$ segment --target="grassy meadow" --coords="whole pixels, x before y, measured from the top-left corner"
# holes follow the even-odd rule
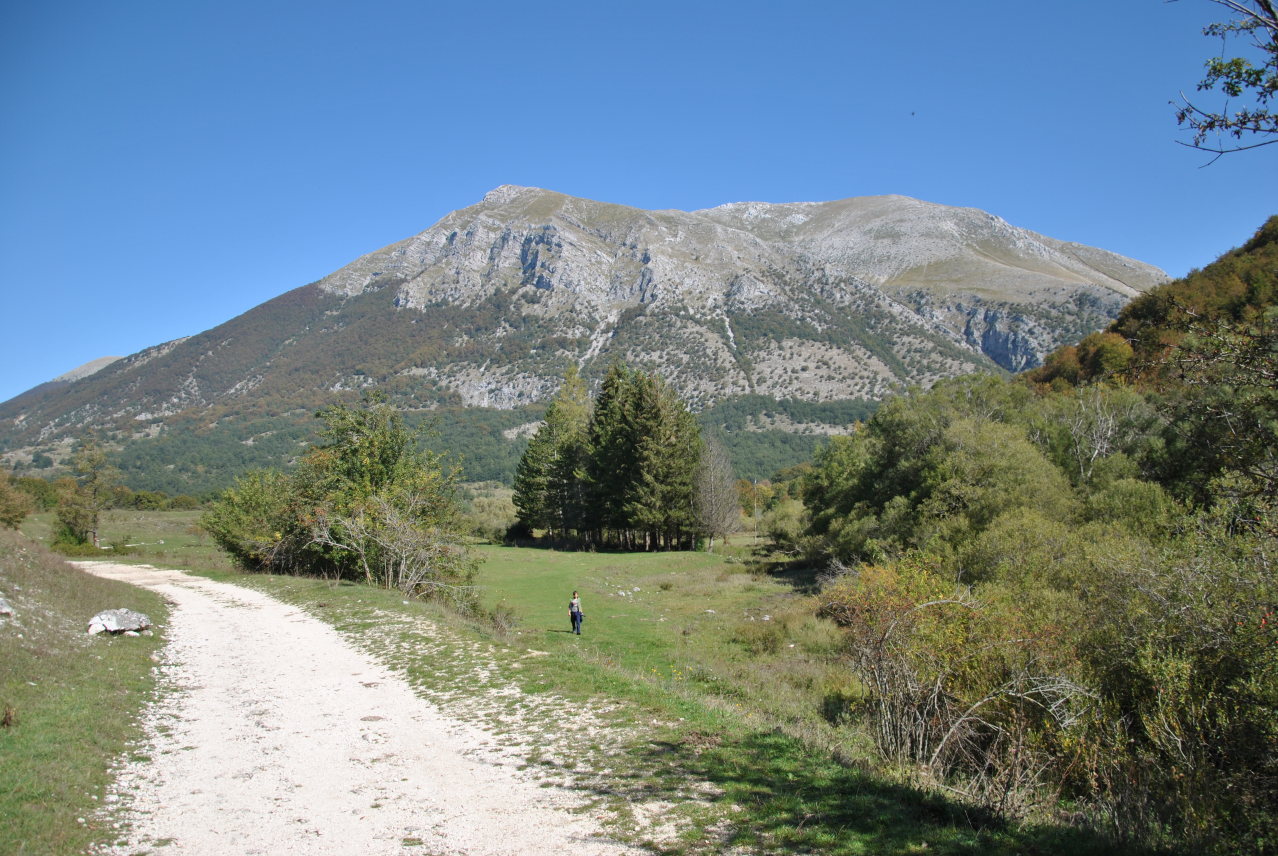
[[[152,654],[158,650],[163,638],[87,636],[88,619],[103,609],[126,607],[146,613],[160,626],[165,622],[165,604],[153,593],[86,574],[18,534],[0,528],[0,594],[14,606],[15,616],[0,622],[0,838],[0,854],[67,854],[83,852],[88,845],[109,835],[94,817],[111,779],[110,767],[138,736],[137,712],[154,687]]]
[[[195,569],[209,576],[266,591],[334,625],[352,641],[406,676],[419,690],[459,715],[474,717],[501,741],[517,742],[531,730],[542,738],[519,748],[546,778],[582,791],[617,835],[663,854],[719,853],[739,846],[746,852],[856,854],[1052,852],[1074,854],[1111,852],[1106,841],[1052,822],[1006,825],[951,799],[911,786],[908,775],[875,773],[867,745],[844,721],[858,689],[839,660],[839,634],[831,624],[816,618],[811,580],[754,556],[755,543],[740,539],[722,553],[591,553],[481,545],[484,621],[463,620],[393,592],[322,580],[236,574],[195,526],[198,512],[115,512],[104,525],[104,543],[133,544],[122,552],[102,551],[116,560]],[[580,592],[586,618],[580,638],[570,633],[567,603],[574,589]],[[33,538],[48,537],[48,521],[35,516],[25,528]]]

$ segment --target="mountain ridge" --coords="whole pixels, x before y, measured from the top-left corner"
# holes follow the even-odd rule
[[[978,209],[950,207],[899,196],[858,197],[830,202],[732,203],[698,211],[652,211],[505,184],[474,204],[450,213],[424,231],[362,256],[315,282],[286,292],[208,331],[157,345],[105,365],[82,379],[43,385],[0,405],[0,447],[12,463],[31,449],[95,429],[121,443],[153,439],[181,422],[205,430],[228,422],[310,413],[328,401],[378,388],[405,410],[537,407],[552,395],[570,364],[594,379],[615,359],[659,373],[699,411],[742,397],[818,402],[876,401],[893,389],[977,370],[1016,371],[1036,365],[1056,347],[1107,325],[1130,298],[1167,279],[1159,269],[1109,252],[1040,236]]]

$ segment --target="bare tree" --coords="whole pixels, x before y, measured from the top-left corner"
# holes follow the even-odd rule
[[[709,540],[708,549],[713,550],[715,538],[720,537],[726,542],[727,537],[738,529],[740,518],[739,496],[732,464],[722,444],[715,437],[707,437],[698,470],[696,484],[697,511],[701,528],[707,535]]]
[[[423,522],[433,500],[416,493],[391,497],[380,494],[372,496],[349,514],[339,515],[320,514],[311,529],[312,544],[346,551],[353,556],[367,583],[400,590],[407,594],[452,601],[458,605],[466,605],[474,601],[476,564],[464,545],[457,540],[452,529]]]

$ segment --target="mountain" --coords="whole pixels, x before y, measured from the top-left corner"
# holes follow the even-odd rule
[[[317,282],[288,292],[204,333],[166,343],[114,361],[79,379],[45,384],[0,405],[0,445],[11,464],[92,428],[130,445],[189,436],[241,445],[222,470],[248,465],[273,436],[285,450],[298,418],[335,397],[377,388],[408,410],[485,409],[493,442],[518,445],[518,426],[535,418],[571,363],[592,379],[617,358],[664,375],[695,408],[707,411],[753,401],[748,427],[791,432],[817,408],[841,423],[837,402],[873,402],[901,384],[922,384],[978,369],[1020,370],[1037,365],[1051,350],[1106,325],[1130,299],[1167,279],[1159,269],[1101,250],[1039,236],[984,212],[892,196],[790,204],[737,203],[700,211],[648,211],[531,188],[503,186],[416,236],[364,256]]]

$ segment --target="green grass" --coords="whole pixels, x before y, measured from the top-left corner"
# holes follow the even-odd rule
[[[103,609],[128,607],[148,614],[157,625],[165,622],[166,608],[156,594],[82,573],[16,533],[0,529],[0,593],[15,606],[16,617],[0,625],[0,704],[10,725],[0,727],[0,854],[64,854],[81,852],[92,843],[110,837],[94,817],[111,777],[110,768],[138,735],[136,714],[154,686],[151,655],[160,646],[161,638],[87,636],[88,619]]]
[[[1112,844],[1085,832],[1050,823],[1009,825],[877,768],[863,736],[839,718],[858,689],[839,659],[839,633],[816,617],[808,579],[750,562],[751,543],[738,543],[728,556],[689,553],[643,554],[592,553],[482,546],[482,606],[516,614],[514,629],[498,634],[490,625],[449,615],[431,603],[405,602],[400,594],[346,583],[208,571],[206,575],[268,592],[332,624],[350,640],[405,676],[418,691],[457,716],[468,717],[523,755],[545,781],[578,790],[616,836],[668,855],[720,853],[732,847],[775,854],[1096,854],[1113,852]],[[207,569],[219,565],[194,533],[182,541],[193,519],[170,512],[139,514],[123,521],[142,546],[132,559],[180,567],[183,556],[196,556]],[[573,589],[580,591],[587,616],[582,637],[570,634],[566,605]]]
[[[1081,831],[1051,824],[1012,825],[874,770],[859,734],[827,721],[825,699],[832,692],[850,693],[848,677],[836,659],[838,633],[812,617],[812,602],[789,581],[707,554],[599,554],[484,546],[484,605],[502,605],[519,615],[517,628],[503,636],[388,592],[316,580],[253,576],[237,580],[305,608],[405,675],[423,695],[488,727],[497,739],[519,744],[546,780],[576,789],[589,800],[589,811],[610,819],[612,833],[663,854],[710,854],[735,846],[766,853],[885,854],[1111,853],[1111,843]],[[568,633],[567,601],[574,589],[580,591],[587,617],[581,638]],[[658,822],[643,818],[643,805],[664,805]]]
[[[228,558],[198,526],[202,510],[154,512],[117,509],[108,511],[102,516],[99,540],[105,548],[94,554],[73,556],[73,560],[94,559],[203,571],[231,571],[233,566]],[[20,530],[33,540],[46,544],[51,543],[54,520],[52,511],[28,516]]]

